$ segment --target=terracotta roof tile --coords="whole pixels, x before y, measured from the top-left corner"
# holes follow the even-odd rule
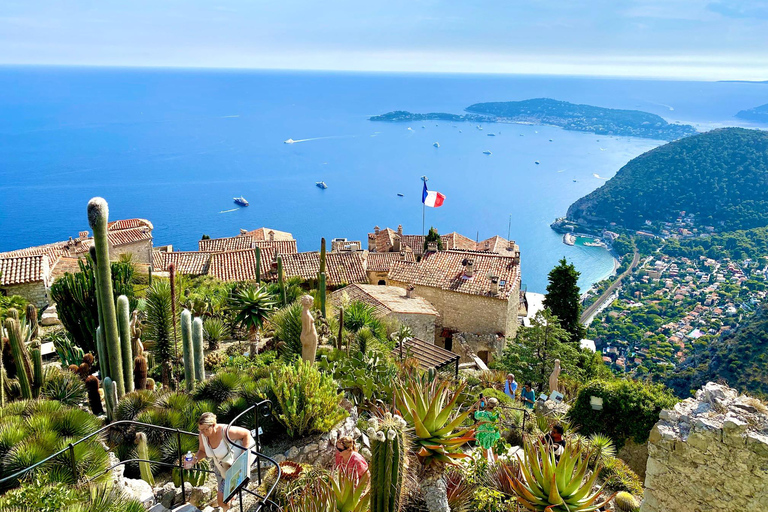
[[[491,284],[489,274],[499,277],[499,298],[506,300],[512,292],[517,293],[520,282],[520,269],[513,257],[487,253],[456,251],[442,251],[426,254],[419,263],[395,262],[388,275],[390,280],[408,284],[427,286],[467,294],[490,296]],[[466,278],[462,262],[466,259],[472,259],[475,264],[472,278]]]
[[[402,253],[390,252],[370,252],[367,257],[366,269],[369,271],[382,272],[388,272],[395,261],[406,261],[415,262],[415,257],[412,251],[406,251]]]
[[[207,274],[212,253],[208,252],[192,251],[186,252],[182,251],[176,252],[167,252],[153,251],[153,264],[154,270],[163,272],[167,271],[170,264],[174,264],[178,273],[190,275],[200,275]]]
[[[465,250],[493,252],[505,255],[510,243],[501,236],[495,236],[482,241],[476,242],[470,238],[456,232],[452,232],[441,236],[443,250]],[[416,255],[424,254],[424,245],[425,237],[421,235],[398,235],[396,231],[388,228],[379,231],[379,234],[369,233],[369,239],[376,241],[372,249],[378,252],[388,252],[393,250],[396,238],[400,237],[402,248],[407,247],[413,250]]]
[[[293,240],[293,234],[276,230],[264,227],[255,230],[249,231],[244,234],[251,237],[253,241],[270,241],[270,232],[274,233],[274,241],[286,241]]]
[[[51,270],[51,282],[55,281],[66,273],[74,274],[75,273],[80,272],[79,262],[81,258],[67,256],[63,256],[58,259]]]
[[[145,219],[134,218],[134,219],[115,220],[108,223],[108,230],[111,231],[146,227],[153,231],[153,226],[151,222]]]
[[[255,281],[256,277],[255,267],[256,261],[256,252],[253,248],[244,250],[214,253],[211,256],[207,274],[225,281]],[[267,280],[270,267],[275,253],[270,249],[262,249],[260,270],[262,280]]]
[[[47,285],[47,280],[49,276],[49,261],[46,255],[39,254],[39,255],[24,256],[0,259],[0,285],[7,286],[38,282],[43,282]]]
[[[327,285],[336,286],[355,283],[367,283],[368,280],[361,252],[353,253],[326,253],[326,265]],[[281,255],[285,277],[297,276],[305,279],[316,279],[320,264],[320,254],[316,252],[301,253]]]
[[[279,254],[293,254],[297,253],[297,247],[296,240],[285,240],[265,241],[262,240],[258,241],[253,241],[253,247],[268,248],[272,249]]]
[[[110,246],[116,247],[152,239],[151,230],[146,227],[140,227],[107,232]]]
[[[243,250],[244,249],[252,249],[252,241],[250,237],[242,235],[238,236],[222,238],[198,240],[199,251],[208,252],[217,252]]]

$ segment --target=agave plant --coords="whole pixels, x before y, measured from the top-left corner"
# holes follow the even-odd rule
[[[557,463],[552,449],[545,443],[527,440],[524,445],[525,460],[520,466],[521,477],[511,477],[511,484],[520,504],[532,512],[593,512],[604,506],[613,498],[615,494],[602,501],[598,501],[601,496],[603,486],[596,493],[591,492],[599,473],[599,467],[588,477],[587,473],[591,451],[571,441],[567,443],[563,453]]]
[[[331,491],[331,504],[335,504],[335,512],[365,512],[369,510],[370,494],[368,489],[369,473],[364,473],[359,479],[355,478],[354,474],[340,471],[330,479],[329,484]]]
[[[460,426],[471,412],[457,413],[456,403],[464,387],[462,383],[452,394],[447,382],[423,376],[413,378],[408,385],[400,384],[396,387],[397,406],[401,415],[414,429],[417,456],[423,467],[423,474],[420,482],[429,512],[445,512],[449,510],[446,485],[442,477],[446,464],[453,464],[455,460],[467,456],[460,451],[460,447],[474,438],[472,429],[460,430]]]

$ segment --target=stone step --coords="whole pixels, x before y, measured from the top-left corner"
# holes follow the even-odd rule
[[[172,512],[201,512],[198,508],[193,505],[186,503],[188,504],[181,505],[173,509],[172,508]]]

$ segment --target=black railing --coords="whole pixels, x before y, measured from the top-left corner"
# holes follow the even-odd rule
[[[109,424],[73,443],[69,443],[67,447],[26,468],[0,479],[0,488],[17,478],[69,451],[70,462],[73,476],[76,485],[89,483],[104,476],[117,467],[128,463],[139,462],[146,462],[154,465],[179,469],[181,477],[181,498],[183,504],[186,494],[181,448],[181,435],[199,437],[199,434],[175,428],[166,427],[130,420],[120,420]],[[169,463],[137,458],[123,460],[107,468],[96,475],[78,482],[75,446],[97,436],[119,425],[130,425],[176,433],[177,438],[178,464]],[[255,512],[260,512],[264,509],[264,505],[268,505],[271,511],[279,511],[283,509],[270,498],[281,476],[281,470],[278,464],[273,459],[258,452],[260,448],[260,416],[271,414],[271,404],[270,400],[265,400],[250,407],[234,418],[225,430],[227,441],[243,451],[249,451],[254,455],[256,460],[250,465],[257,464],[258,485],[262,482],[261,476],[262,458],[273,464],[277,469],[277,477],[274,484],[265,492],[263,496],[244,487],[240,489],[239,494],[240,510],[243,511],[243,505],[242,492],[244,491],[258,498],[259,502]],[[238,444],[231,439],[229,433],[229,427],[246,414],[256,409],[256,428],[255,445],[247,448]],[[209,469],[196,468],[191,471],[215,472]]]

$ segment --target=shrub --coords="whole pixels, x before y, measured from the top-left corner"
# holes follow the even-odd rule
[[[84,383],[79,376],[68,370],[62,370],[50,367],[45,369],[44,374],[44,381],[41,390],[41,396],[48,399],[58,401],[65,405],[75,406],[81,404],[86,398],[86,391]]]
[[[285,427],[289,436],[295,438],[314,433],[327,432],[348,414],[340,407],[342,397],[333,378],[320,372],[313,364],[299,360],[295,364],[280,367],[270,376],[269,387],[275,398],[279,410],[274,411],[275,418]]]
[[[278,346],[282,357],[285,361],[289,361],[297,357],[300,357],[302,348],[300,337],[302,328],[301,318],[302,306],[298,301],[276,311],[268,321],[274,329],[274,339],[279,342]]]
[[[0,498],[0,510],[8,509],[19,506],[19,510],[34,510],[38,512],[58,512],[67,507],[82,501],[82,495],[75,490],[72,486],[61,483],[47,483],[39,481],[32,481],[8,492]]]
[[[595,433],[603,433],[610,437],[619,450],[628,438],[639,444],[644,444],[647,440],[651,430],[659,418],[660,411],[673,406],[677,400],[665,386],[620,379],[611,381],[593,381],[581,388],[574,404],[568,414],[568,418],[578,426],[581,434],[588,435]],[[589,401],[592,396],[603,398],[602,410],[593,410]]]
[[[637,474],[623,461],[615,457],[609,457],[604,459],[605,466],[600,470],[600,478],[604,481],[606,488],[616,491],[625,491],[637,496],[643,496],[643,491],[642,482]]]

